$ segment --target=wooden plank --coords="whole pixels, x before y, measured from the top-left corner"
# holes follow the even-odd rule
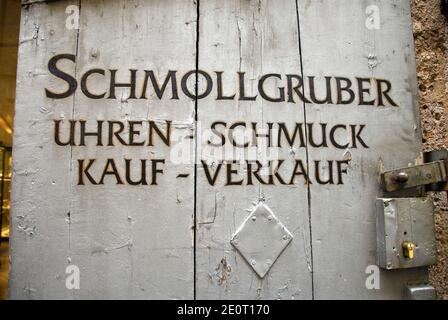
[[[311,183],[312,238],[313,250],[315,299],[333,298],[354,299],[401,299],[405,282],[426,279],[426,269],[402,270],[394,272],[380,271],[380,290],[368,290],[365,284],[367,277],[366,270],[369,265],[376,265],[375,200],[381,193],[377,179],[378,165],[382,162],[386,169],[401,167],[414,162],[421,151],[421,135],[419,123],[413,40],[409,1],[368,1],[346,0],[336,1],[324,0],[320,1],[299,1],[299,10],[304,76],[316,76],[316,96],[321,99],[326,96],[324,76],[337,76],[349,78],[356,96],[355,101],[338,105],[334,86],[331,103],[306,103],[307,123],[328,123],[329,127],[340,123],[350,129],[339,128],[335,138],[341,145],[348,141],[349,145],[340,149],[333,146],[317,148],[309,146],[310,166],[316,161],[335,160],[347,160],[347,174],[343,173],[343,185]],[[367,82],[362,85],[372,88],[370,94],[364,93],[365,100],[376,100],[375,105],[360,105],[357,78],[389,80],[392,86],[389,94],[396,107],[383,95],[383,106],[379,106],[378,85],[387,88],[385,83]],[[356,125],[355,148],[352,140],[354,136],[349,125]],[[357,137],[361,125],[366,125],[359,136],[369,148],[364,146]],[[314,131],[317,143],[321,141],[318,129]],[[350,94],[345,92],[342,100],[350,100]],[[380,19],[379,23],[369,20],[369,16]],[[322,170],[323,176],[328,171],[328,167]],[[347,82],[341,82],[344,88]],[[336,85],[333,77],[332,86]]]
[[[311,299],[311,281],[307,189],[299,177],[295,185],[282,185],[276,180],[274,185],[263,185],[254,178],[253,184],[248,184],[247,171],[248,167],[243,158],[243,163],[231,167],[239,172],[231,178],[235,180],[244,179],[242,185],[226,185],[226,164],[222,167],[215,184],[208,183],[203,164],[198,163],[197,208],[197,299]],[[255,101],[239,101],[238,79],[237,72],[245,72],[245,96],[258,95],[258,82],[263,75],[271,73],[282,74],[282,80],[269,79],[265,84],[266,92],[273,96],[280,94],[277,88],[285,84],[285,74],[300,74],[300,61],[295,0],[276,1],[200,1],[199,69],[206,71],[217,83],[215,71],[222,71],[223,95],[230,96],[236,93],[236,97],[228,100],[217,99],[216,86],[208,97],[198,100],[198,116],[200,127],[209,130],[215,121],[224,121],[228,129],[237,122],[245,122],[249,128],[252,122],[256,123],[260,135],[263,128],[267,134],[268,123],[284,123],[292,131],[296,123],[303,123],[303,106],[296,103],[280,103],[270,102],[258,96]],[[261,199],[266,204],[293,235],[293,239],[263,279],[258,276],[247,262],[230,244],[231,237]],[[279,158],[284,159],[280,173],[292,172],[296,159],[302,159],[306,165],[305,148],[293,149],[284,147],[279,149]],[[202,142],[203,159],[216,164],[208,168],[212,174],[216,172],[220,158],[217,154],[221,147],[209,148],[216,152],[213,157],[203,150],[209,147],[205,138]],[[267,138],[258,138],[259,152],[267,143]],[[200,92],[204,91],[204,78],[200,75]],[[216,130],[222,134],[224,125],[217,125]],[[221,140],[214,134],[212,142],[217,143]],[[235,137],[241,142],[242,136],[235,131]],[[236,152],[249,153],[243,148],[237,148]],[[226,147],[232,146],[227,136]],[[273,142],[277,138],[273,131]],[[228,154],[230,160],[236,158]],[[253,239],[254,243],[263,239]]]
[[[51,180],[37,180],[41,194],[34,187],[28,194],[23,191],[25,182],[16,181],[14,199],[36,199],[36,194],[41,197],[44,207],[35,209],[39,233],[52,244],[36,251],[36,246],[48,243],[36,242],[26,255],[21,251],[28,247],[21,241],[15,240],[15,248],[21,247],[13,259],[24,264],[13,272],[15,277],[23,276],[23,282],[31,279],[42,287],[34,288],[36,297],[58,298],[63,297],[97,299],[189,299],[193,298],[193,178],[194,164],[171,157],[172,145],[167,146],[155,131],[152,135],[154,146],[149,146],[149,121],[153,121],[165,136],[171,120],[171,139],[191,136],[193,129],[194,101],[184,95],[179,95],[179,99],[170,99],[171,92],[170,83],[161,100],[157,96],[154,88],[148,79],[146,98],[142,98],[145,70],[152,70],[158,79],[164,79],[169,70],[195,70],[196,4],[192,1],[133,1],[115,0],[106,2],[82,1],[80,16],[80,32],[77,51],[75,37],[71,47],[60,45],[46,45],[43,58],[33,61],[33,47],[22,53],[21,77],[25,77],[33,67],[45,70],[49,58],[58,54],[71,54],[76,56],[76,71],[70,59],[62,59],[58,62],[73,67],[65,70],[78,81],[78,90],[68,98],[54,100],[43,98],[45,87],[54,82],[53,92],[64,92],[67,83],[45,73],[38,85],[33,84],[32,97],[24,93],[25,87],[21,85],[19,108],[29,107],[31,97],[36,101],[35,114],[40,115],[39,107],[54,106],[55,112],[35,120],[41,131],[30,128],[28,138],[35,144],[41,145],[44,138],[44,148],[50,148],[51,161],[38,161],[33,165],[39,173],[44,168],[53,169],[64,163],[64,167],[49,174],[64,179],[66,190],[63,195],[58,188],[57,199],[65,205],[64,211],[49,200],[47,193],[58,186],[52,187]],[[135,136],[135,142],[146,141],[143,146],[124,145],[113,135],[113,147],[108,144],[108,121],[120,121],[125,129],[119,134],[128,143],[132,130],[140,131]],[[50,16],[41,7],[49,8],[52,19],[63,23],[60,29],[65,30],[65,3],[55,3],[30,6],[37,16]],[[29,165],[21,143],[22,127],[30,115],[19,111],[16,159],[23,175],[30,170],[25,164]],[[52,138],[56,120],[62,120],[60,129],[62,141],[68,140],[69,122],[72,118],[76,122],[75,146],[56,146]],[[65,287],[65,268],[68,263],[80,268],[80,289],[68,291]],[[132,69],[136,70],[136,99],[130,98],[130,88],[115,88],[115,98],[111,97],[110,80],[116,68],[116,84],[130,82]],[[85,121],[86,131],[93,132],[98,129],[98,121],[104,121],[102,145],[98,145],[96,136],[85,137],[85,146],[80,146],[80,121]],[[146,160],[147,183],[133,186],[125,177],[126,159],[131,159],[131,179],[137,182],[141,176],[141,160]],[[102,69],[104,73],[92,73],[86,82],[87,90],[95,96],[107,90],[107,95],[99,99],[88,97],[81,84],[83,76],[91,69]],[[108,159],[113,159],[123,185],[114,174],[104,176],[103,184],[99,183]],[[32,202],[21,200],[22,205],[16,205],[15,216],[23,215],[28,206],[35,206]],[[82,169],[83,184],[79,181],[80,167],[86,169],[91,158],[96,160],[87,172],[94,178],[94,184]],[[59,274],[57,286],[64,294],[56,295],[56,284],[39,281]],[[31,266],[39,259],[43,275],[32,276]],[[14,296],[23,296],[22,290],[25,285],[17,283],[12,285]],[[30,161],[48,154],[36,148]],[[154,179],[152,174],[153,160],[165,160],[165,164],[158,161]],[[63,228],[63,241],[53,236]],[[62,226],[44,216],[58,218]],[[44,249],[47,255],[44,261],[39,255]],[[133,129],[129,128],[130,121],[138,121]],[[29,275],[21,270],[30,265]],[[30,58],[34,65],[22,64]],[[50,291],[45,297],[39,290]],[[58,39],[68,39],[65,35],[59,35]],[[53,261],[62,260],[60,264],[53,265]],[[67,103],[67,112],[62,111]]]
[[[70,149],[60,148],[52,142],[53,133],[52,119],[56,117],[72,117],[73,98],[57,101],[46,98],[44,88],[57,88],[61,84],[48,72],[47,63],[54,52],[76,52],[77,31],[65,29],[65,7],[72,3],[68,1],[61,1],[50,5],[38,4],[22,9],[17,79],[13,149],[13,178],[11,200],[11,224],[10,251],[11,263],[9,285],[9,296],[13,299],[22,299],[69,298],[71,294],[65,287],[65,269],[70,255],[69,234],[69,226],[67,222],[67,215],[69,211],[71,182],[67,177],[71,168]],[[74,72],[75,66],[70,63],[62,63],[60,67],[67,72]]]
[[[148,173],[148,185],[130,186],[117,186],[113,176],[102,186],[75,186],[72,204],[72,237],[74,241],[74,263],[78,263],[87,280],[84,284],[84,290],[80,291],[79,298],[100,298],[193,299],[193,247],[192,243],[193,209],[193,164],[172,162],[169,148],[154,134],[154,146],[122,146],[118,143],[112,148],[95,146],[95,136],[86,148],[75,148],[73,154],[73,166],[77,159],[97,159],[96,177],[108,159],[114,158],[119,171],[125,168],[125,159],[132,159],[135,180],[139,177],[140,159],[165,159],[165,164],[156,164],[164,173],[157,176],[157,185],[151,185],[154,181]],[[117,0],[104,2],[88,1],[82,4],[81,29],[78,60],[80,73],[95,67],[117,70],[117,82],[130,82],[130,69],[137,69],[137,97],[141,97],[144,74],[141,70],[153,70],[158,79],[163,79],[169,70],[195,69],[195,30],[196,8],[193,1],[134,1]],[[116,89],[116,99],[92,100],[77,94],[75,119],[93,120],[144,121],[144,125],[136,127],[143,133],[135,141],[148,141],[148,120],[156,121],[163,133],[167,130],[166,120],[172,121],[172,136],[191,136],[193,125],[194,102],[187,97],[181,95],[179,100],[170,100],[168,88],[162,100],[158,99],[152,87],[148,84],[147,99],[129,99],[130,88]],[[100,93],[107,88],[107,84],[91,79],[91,92]],[[178,179],[177,174],[189,174],[188,178]],[[149,162],[146,169],[150,172],[151,166]],[[96,128],[94,122],[90,129]]]

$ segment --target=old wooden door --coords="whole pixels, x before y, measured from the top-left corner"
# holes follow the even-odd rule
[[[351,0],[268,0],[194,1],[170,0],[56,1],[52,2],[24,0],[22,10],[14,142],[14,172],[12,212],[10,298],[300,299],[349,298],[401,298],[404,283],[426,280],[426,268],[379,273],[379,289],[366,286],[367,271],[376,266],[375,200],[382,195],[377,180],[379,164],[390,168],[413,162],[421,151],[413,43],[409,1]]]

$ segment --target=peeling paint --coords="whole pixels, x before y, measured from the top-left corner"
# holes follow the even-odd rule
[[[22,225],[19,223],[17,227],[17,231],[18,230],[24,233],[29,236],[33,236],[35,235],[36,227],[34,226]]]
[[[370,53],[367,57],[369,69],[373,70],[374,69],[378,66],[378,59],[376,55],[372,53]]]
[[[222,286],[226,284],[230,278],[232,269],[230,264],[227,262],[227,258],[225,256],[216,267],[213,273],[212,279],[216,278],[218,279],[217,281],[218,285]]]

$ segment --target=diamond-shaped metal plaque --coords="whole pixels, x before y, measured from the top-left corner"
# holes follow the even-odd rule
[[[258,275],[262,279],[267,273],[280,255],[292,240],[293,236],[264,203],[260,202],[238,229],[231,239],[231,243],[240,253]]]

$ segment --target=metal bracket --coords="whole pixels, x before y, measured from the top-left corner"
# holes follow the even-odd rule
[[[393,192],[421,186],[426,186],[427,191],[448,191],[448,150],[442,150],[440,151],[433,151],[424,154],[424,164],[383,172],[381,175],[381,184],[383,189],[388,192]]]
[[[261,201],[255,207],[233,236],[230,243],[236,248],[260,278],[264,278],[273,265],[292,240],[293,236],[274,214],[270,208]]]
[[[380,176],[381,187],[385,192],[382,198],[377,199],[377,257],[380,267],[388,270],[420,267],[432,265],[437,262],[435,233],[433,213],[434,209],[432,200],[425,195],[425,191],[434,191],[439,192],[448,190],[448,149],[423,153],[423,164],[382,172]],[[417,197],[415,190],[419,190]],[[410,192],[399,192],[408,190]]]
[[[415,285],[407,285],[405,288],[404,300],[436,300],[436,292],[434,287],[428,284],[419,284]]]

